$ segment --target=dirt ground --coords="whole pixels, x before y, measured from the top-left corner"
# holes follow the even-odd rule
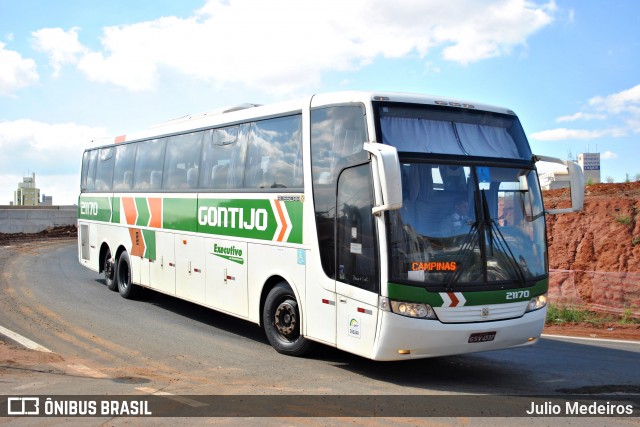
[[[73,238],[77,237],[77,227],[72,225],[70,226],[63,226],[50,228],[38,233],[18,233],[12,234],[4,233],[0,233],[0,247],[9,245],[22,243],[44,239],[52,239]]]

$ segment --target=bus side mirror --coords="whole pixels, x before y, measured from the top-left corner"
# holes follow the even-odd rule
[[[551,214],[568,213],[582,211],[584,204],[584,176],[579,165],[571,161],[567,161],[552,157],[538,155],[534,157],[535,161],[541,161],[560,164],[566,167],[569,177],[572,207],[563,209],[551,209],[546,211],[546,213]]]
[[[397,150],[396,148],[391,146],[373,142],[365,142],[363,148],[371,154],[372,161],[373,165],[372,170],[375,175],[373,180],[375,189],[377,205],[372,208],[372,214],[377,215],[384,211],[401,209],[402,205],[402,193],[401,170]]]

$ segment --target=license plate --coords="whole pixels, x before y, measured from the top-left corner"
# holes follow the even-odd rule
[[[486,342],[493,341],[496,335],[496,334],[495,330],[491,332],[477,333],[471,334],[468,341],[469,343],[473,343]]]

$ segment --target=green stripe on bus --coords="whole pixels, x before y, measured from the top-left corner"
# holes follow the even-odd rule
[[[527,301],[548,291],[548,279],[543,279],[531,287],[525,288],[516,288],[503,290],[485,291],[461,292],[466,300],[465,306],[471,306],[523,301]],[[400,301],[424,303],[429,304],[435,307],[440,307],[445,303],[439,292],[431,292],[422,287],[397,284],[388,282],[388,295],[390,299]],[[518,294],[507,299],[507,293]],[[514,291],[528,291],[528,295],[524,292],[520,293]]]
[[[219,199],[189,197],[185,198],[162,198],[162,228],[166,230],[193,232],[200,232],[206,234],[301,244],[303,239],[303,201],[280,201],[276,199]],[[121,197],[87,197],[81,196],[78,211],[78,219],[88,219],[119,224],[122,218],[121,205]],[[151,215],[147,197],[134,197],[136,212],[135,226],[148,228]]]
[[[150,213],[148,205],[146,198],[135,198],[135,202],[138,215],[137,214],[136,225],[139,226],[148,226],[150,217]]]
[[[197,225],[198,225],[196,216],[197,210],[197,198],[163,198],[163,219],[162,228],[164,229],[194,232],[198,232]]]
[[[261,199],[249,200],[227,199],[200,199],[198,209],[198,230],[203,233],[265,240],[272,240],[277,228],[276,219],[269,200]]]
[[[119,224],[120,222],[120,199],[119,197],[115,197],[111,199],[112,211],[112,217],[111,222],[114,223]]]
[[[156,259],[156,232],[153,230],[144,230],[143,228],[142,232],[145,245],[145,252],[143,257],[155,261]]]
[[[81,197],[79,201],[78,212],[78,219],[83,219],[107,222],[111,221],[112,214],[111,207],[111,202],[109,197]]]
[[[290,201],[285,203],[288,213],[292,223],[292,228],[291,233],[287,241],[290,243],[302,243],[303,217],[303,203],[299,201]]]

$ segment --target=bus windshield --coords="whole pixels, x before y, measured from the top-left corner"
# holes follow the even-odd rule
[[[407,162],[402,162],[403,184],[403,208],[390,212],[390,241],[391,255],[390,264],[391,280],[403,283],[429,285],[453,290],[466,288],[471,285],[495,286],[508,283],[526,286],[546,274],[546,247],[544,214],[537,176],[534,170],[518,168]]]
[[[401,283],[422,285],[431,289],[464,290],[470,287],[499,288],[508,285],[528,286],[546,275],[547,267],[545,224],[544,213],[536,171],[531,164],[532,154],[524,132],[516,116],[466,108],[386,103],[379,103],[377,109],[379,135],[383,143],[397,147],[402,167],[403,208],[389,214],[390,264],[391,280]]]

